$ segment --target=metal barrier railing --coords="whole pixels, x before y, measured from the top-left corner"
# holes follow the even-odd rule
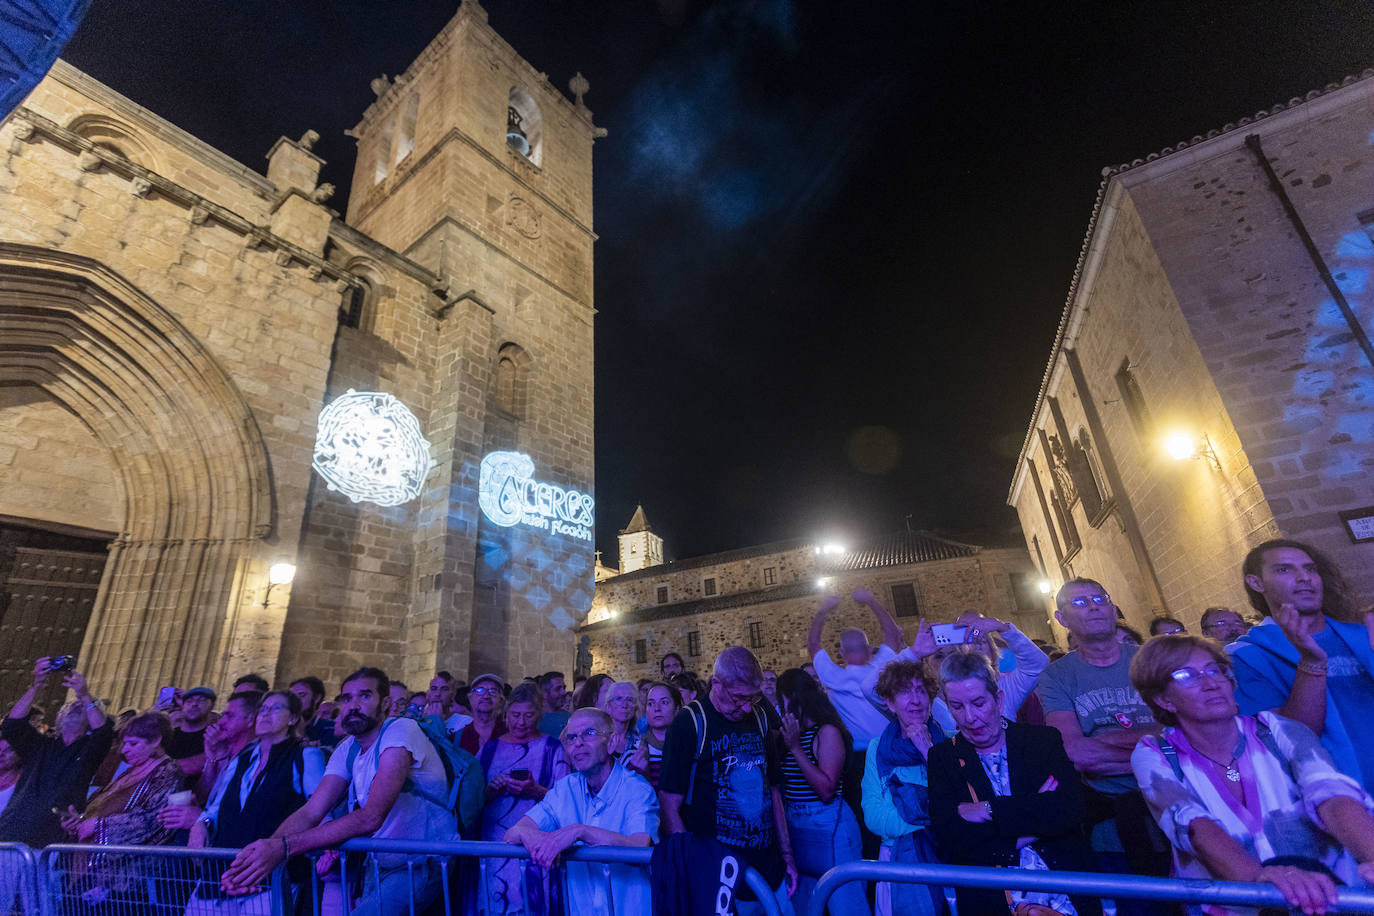
[[[6,916],[13,912],[26,914],[38,912],[37,877],[37,859],[32,849],[22,844],[14,843],[0,843],[0,916]]]
[[[240,850],[159,846],[118,846],[79,844],[50,845],[38,852],[34,883],[40,906],[23,912],[55,916],[88,916],[92,913],[137,914],[141,916],[211,916],[221,900],[220,876]],[[282,868],[278,868],[254,894],[237,897],[236,916],[282,916],[285,912]]]
[[[913,883],[942,886],[1066,893],[1097,897],[1253,907],[1272,906],[1288,908],[1280,889],[1270,884],[1193,880],[1126,875],[933,864],[911,864],[863,860],[836,865],[820,878],[811,897],[808,916],[825,916],[827,902],[838,886],[855,881]],[[1374,914],[1374,891],[1338,888],[1338,904],[1330,913]]]
[[[426,907],[442,901],[444,916],[465,913],[464,904],[452,898],[464,888],[454,886],[455,864],[448,861],[449,857],[472,858],[485,862],[495,859],[529,859],[529,852],[522,846],[487,841],[422,842],[403,840],[355,839],[343,845],[340,850],[345,853],[404,854],[407,858],[404,887],[409,888],[409,916],[419,916]],[[560,862],[599,863],[608,867],[602,872],[607,885],[605,900],[611,902],[609,865],[649,866],[653,852],[651,847],[577,846],[564,851]],[[432,900],[417,901],[415,897],[415,874],[413,861],[416,856],[435,860],[440,873],[440,889]],[[762,875],[752,868],[746,868],[742,877],[758,899],[767,916],[780,916],[772,889]],[[375,855],[370,855],[371,862],[362,867],[373,868],[373,885],[381,885],[382,869]],[[476,893],[484,899],[487,877],[479,863]],[[311,884],[316,916],[322,916],[317,877]],[[345,856],[341,861],[340,885],[350,886]],[[558,879],[563,883],[564,896],[567,900],[567,869],[560,867]],[[343,914],[351,913],[351,902],[344,893]],[[613,904],[608,908],[606,916],[615,916]],[[529,892],[522,879],[522,894]]]

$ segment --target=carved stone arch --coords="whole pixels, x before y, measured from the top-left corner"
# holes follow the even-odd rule
[[[152,148],[141,137],[137,128],[118,118],[105,113],[91,113],[77,116],[67,125],[68,129],[97,145],[106,147],[149,170],[159,174],[163,172],[162,163]]]
[[[365,256],[356,256],[345,263],[344,268],[361,281],[359,285],[350,287],[346,293],[343,311],[346,325],[371,333],[375,331],[380,302],[392,293],[385,281],[387,274],[377,262]]]
[[[498,347],[493,377],[492,395],[497,407],[520,420],[528,419],[533,361],[526,351],[516,343],[506,342]]]
[[[119,705],[145,705],[160,684],[218,683],[236,623],[245,574],[262,540],[274,532],[275,506],[268,456],[255,418],[233,381],[204,346],[169,312],[113,271],[90,259],[26,245],[0,242],[0,384],[35,384],[80,419],[113,456],[125,500],[125,525],[114,541],[82,649],[81,663],[90,680]]]

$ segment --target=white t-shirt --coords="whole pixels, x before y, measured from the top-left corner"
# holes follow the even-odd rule
[[[422,797],[419,792],[436,799],[446,799],[448,794],[447,776],[437,751],[415,721],[407,718],[391,718],[383,723],[381,734],[372,747],[358,751],[352,767],[351,782],[359,807],[365,806],[381,755],[391,748],[405,748],[414,761],[409,776],[415,791],[402,791],[379,829],[372,835],[377,838],[445,841],[457,838],[453,813]],[[351,735],[342,741],[330,756],[326,774],[349,780],[349,757],[357,739]],[[387,856],[378,856],[380,864],[388,865]],[[404,861],[407,856],[400,854],[394,857]]]
[[[879,670],[895,657],[896,653],[887,645],[879,645],[869,664],[838,666],[823,648],[814,656],[813,663],[821,683],[828,691],[830,699],[853,737],[855,750],[865,750],[871,741],[879,737],[890,721],[887,715],[876,707],[865,695],[862,688],[866,677]]]

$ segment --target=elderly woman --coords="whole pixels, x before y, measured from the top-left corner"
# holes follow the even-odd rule
[[[525,682],[515,687],[507,700],[505,714],[507,732],[487,742],[477,755],[487,779],[486,803],[481,820],[481,840],[500,841],[548,791],[555,781],[568,774],[569,768],[557,739],[540,733],[536,727],[542,711],[542,694],[535,683]],[[519,913],[528,916],[538,916],[549,911],[549,876],[527,860],[515,859],[483,860],[485,896],[481,909],[488,916],[502,916]]]
[[[1220,644],[1199,636],[1169,635],[1150,639],[1131,661],[1131,681],[1165,728],[1159,737],[1143,737],[1132,754],[1132,766],[1149,807],[1173,845],[1175,873],[1180,877],[1270,883],[1280,888],[1289,904],[1307,913],[1323,913],[1335,901],[1335,878],[1347,883],[1374,882],[1374,805],[1356,780],[1339,772],[1315,735],[1307,727],[1269,711],[1246,717],[1238,714],[1230,659]],[[1254,911],[1211,906],[1190,908],[1190,913],[1220,916]]]
[[[1080,871],[1091,870],[1091,853],[1082,833],[1084,802],[1079,780],[1056,728],[1009,723],[1003,716],[1004,698],[995,673],[985,655],[967,648],[944,657],[939,670],[940,689],[959,730],[952,741],[935,746],[929,754],[930,820],[942,854],[952,864]],[[959,913],[995,913],[1010,906],[1039,905],[1067,915],[1087,916],[1102,912],[1098,899],[1054,894],[962,888],[956,889]]]
[[[878,860],[911,863],[937,861],[929,827],[927,757],[933,745],[946,739],[943,729],[931,717],[931,699],[923,680],[921,665],[915,661],[901,660],[889,663],[878,678],[875,689],[895,718],[867,751],[862,788],[862,802],[865,820],[870,830],[883,840]],[[944,911],[943,901],[926,885],[878,883],[876,890],[876,912],[881,916],[930,916]]]
[[[613,725],[609,741],[609,750],[613,759],[618,759],[633,751],[638,742],[639,734],[635,727],[637,716],[637,691],[634,682],[613,682],[606,693],[603,709],[611,718]]]
[[[61,826],[79,842],[100,845],[159,845],[167,842],[171,834],[159,823],[158,813],[171,793],[180,789],[184,774],[163,750],[172,733],[169,720],[162,713],[150,712],[135,717],[124,729],[121,748],[127,768],[89,800],[83,815],[69,805]],[[87,904],[142,903],[144,890],[135,867],[123,857],[111,855],[92,855],[83,870],[74,870],[79,895]]]

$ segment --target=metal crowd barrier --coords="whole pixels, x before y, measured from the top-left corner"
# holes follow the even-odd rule
[[[1253,907],[1272,906],[1288,909],[1282,893],[1272,884],[1228,882],[1147,877],[1134,875],[1049,871],[935,864],[911,864],[863,860],[836,865],[820,878],[812,895],[808,916],[825,916],[828,899],[840,885],[855,881],[867,881],[994,889],[1005,889],[1076,894],[1097,897]],[[1331,913],[1374,914],[1374,891],[1338,888],[1338,904]]]
[[[0,843],[0,916],[8,916],[15,911],[22,914],[37,913],[39,907],[37,891],[37,860],[32,849],[22,844],[14,843]]]
[[[221,875],[240,850],[159,846],[119,846],[76,844],[51,845],[38,852],[35,883],[39,906],[22,912],[47,916],[89,916],[95,912],[107,916],[215,916],[221,912],[220,903],[226,899],[218,889]],[[234,916],[281,916],[289,911],[283,904],[285,887],[279,867],[254,894],[235,898]]]

